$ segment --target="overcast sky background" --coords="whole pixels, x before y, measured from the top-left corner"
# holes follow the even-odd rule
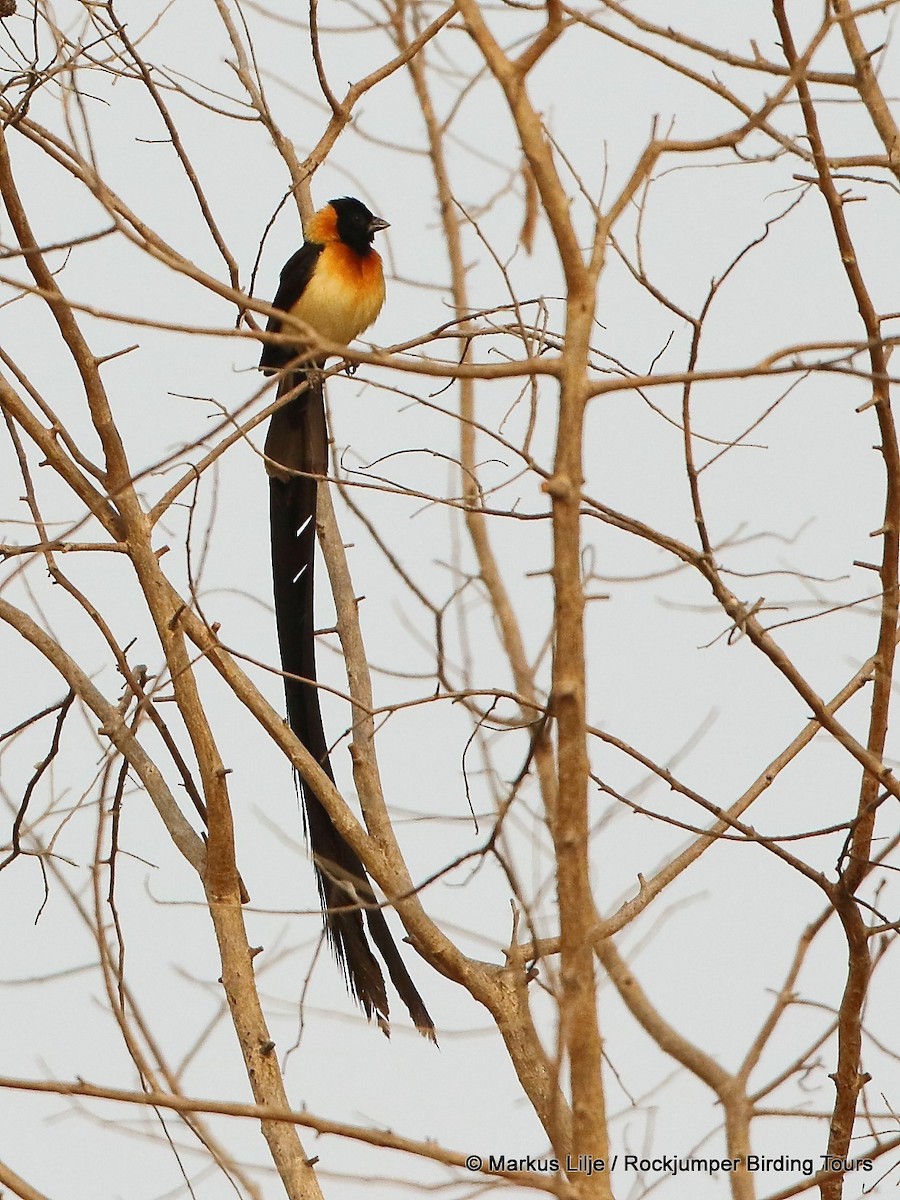
[[[784,628],[778,637],[821,695],[829,698],[875,649],[875,575],[851,566],[878,554],[884,486],[874,413],[853,411],[868,397],[865,381],[817,373],[799,383],[752,436],[703,475],[704,500],[739,596],[784,607],[785,620],[853,602],[855,607]],[[660,552],[593,521],[584,524],[600,600],[589,606],[590,717],[723,806],[733,801],[807,722],[805,706],[747,641],[732,639],[707,590]],[[787,346],[862,336],[820,195],[801,192],[796,159],[752,162],[721,154],[664,160],[643,214],[642,247],[647,275],[680,306],[697,313],[712,279],[771,221],[799,201],[724,284],[711,312],[698,366],[744,368]],[[439,1029],[440,1052],[415,1036],[398,1012],[390,1044],[357,1015],[325,950],[314,969],[301,1045],[288,1057],[287,1084],[294,1106],[478,1153],[543,1154],[547,1147],[486,1013],[416,960],[410,967]],[[773,999],[803,927],[822,910],[822,894],[761,848],[723,842],[700,860],[619,942],[665,1017],[727,1067],[736,1066]],[[3,997],[0,1073],[136,1087],[136,1076],[111,1023],[89,931],[56,880],[38,921],[44,882],[29,859],[0,874]],[[199,675],[231,776],[242,875],[253,897],[247,919],[280,1055],[298,1036],[297,1002],[321,928],[289,770],[273,746],[210,672]],[[380,241],[388,271],[389,300],[370,337],[383,347],[423,334],[450,319],[448,271],[421,122],[406,76],[401,71],[370,93],[312,184],[315,202],[353,193],[392,224]],[[709,136],[738,122],[724,104],[692,82],[601,36],[573,29],[534,71],[528,90],[591,195],[611,199],[633,168],[655,119],[679,138]],[[82,323],[98,356],[138,342],[139,348],[103,368],[116,416],[146,496],[159,496],[221,414],[240,410],[260,387],[255,341],[139,328],[85,315]],[[125,805],[118,887],[127,940],[127,975],[159,1039],[177,1064],[221,1011],[217,955],[199,887],[135,787]],[[5,1160],[50,1197],[161,1197],[187,1194],[153,1114],[0,1092]],[[530,256],[518,244],[523,210],[512,131],[496,87],[485,77],[459,97],[477,61],[466,34],[448,28],[433,55],[438,110],[460,102],[447,152],[456,195],[500,260],[519,299],[546,297],[551,330],[562,328],[560,263],[543,223]],[[491,782],[470,757],[471,820],[460,761],[471,726],[447,701],[396,713],[380,732],[380,765],[413,878],[422,879],[487,836]],[[191,540],[195,568],[209,532],[199,597],[226,644],[264,663],[276,661],[268,560],[267,495],[259,428],[202,479]],[[329,385],[332,426],[346,469],[440,497],[457,496],[455,392],[430,379],[364,368]],[[77,129],[87,113],[98,166],[109,184],[160,234],[212,275],[227,278],[155,111],[139,85],[90,71],[68,115]],[[589,495],[694,544],[680,430],[631,390],[592,403],[585,460]],[[662,1058],[600,980],[616,1151],[687,1154],[719,1119],[710,1093]],[[247,288],[262,236],[290,181],[259,123],[232,120],[173,96],[171,109]],[[221,331],[234,324],[233,307],[149,259],[118,236],[50,256],[66,295],[89,307]],[[433,689],[433,627],[351,514],[341,513],[380,703],[425,696]],[[392,490],[355,492],[370,519],[430,597],[444,601],[473,560],[453,509]],[[691,329],[642,290],[612,254],[600,290],[597,352],[635,372],[684,370]],[[243,7],[276,118],[304,155],[326,123],[298,11],[286,4]],[[179,0],[164,9],[136,1],[116,9],[147,60],[234,97],[239,92],[214,6]],[[91,719],[73,718],[51,781],[34,800],[44,840],[57,830],[61,878],[89,906],[94,815],[87,805],[63,825],[61,815],[88,793],[103,752]],[[822,734],[749,815],[760,832],[789,834],[846,820],[859,790],[858,767]],[[609,913],[689,837],[671,826],[634,814],[597,792],[596,886],[600,910]],[[40,300],[25,297],[0,309],[0,340],[95,456],[82,393]],[[510,934],[510,890],[497,867],[457,870],[426,891],[424,903],[468,952],[498,963]],[[38,239],[47,245],[103,229],[106,216],[64,172],[11,131],[8,144]],[[544,522],[500,520],[491,529],[533,655],[544,645],[551,613],[549,530]],[[896,188],[859,181],[847,216],[878,311],[900,313]],[[647,3],[630,7],[736,52],[779,58],[769,3]],[[445,1172],[340,1141],[303,1135],[330,1197],[408,1194],[383,1176],[442,1181]],[[61,632],[112,698],[121,687],[93,632],[36,561],[7,565],[2,592]],[[69,556],[63,565],[103,606],[135,661],[157,670],[160,656],[127,567],[109,556]],[[758,418],[796,376],[698,387],[694,429],[726,442]],[[362,9],[330,0],[319,10],[322,25],[353,30],[324,38],[325,67],[336,92],[390,56],[384,34],[361,31]],[[60,680],[10,634],[3,634],[2,729],[62,696]],[[547,932],[554,928],[549,849],[533,789],[510,830],[510,851]],[[470,643],[474,686],[510,687],[486,603],[473,587],[448,625],[452,658]],[[220,1018],[183,1075],[189,1095],[248,1097],[231,1025]],[[668,816],[705,826],[707,819],[622,757],[595,748],[593,767],[613,788]],[[510,454],[484,436],[478,450],[496,505],[545,512],[547,500]],[[821,937],[800,982],[811,1005],[837,1002],[845,958],[837,925]],[[268,300],[299,235],[295,209],[285,205],[264,245],[254,292]],[[760,1153],[821,1154],[822,1131],[813,1121],[770,1120],[754,1127]],[[465,233],[471,302],[487,308],[508,302],[507,283],[472,228]],[[870,129],[847,104],[820,108],[828,148],[835,154],[879,151]],[[46,722],[3,754],[3,798],[14,807],[49,735]],[[0,444],[5,542],[30,540],[9,439]],[[804,1045],[830,1016],[810,1006],[792,1011],[760,1068],[762,1081],[786,1047]],[[867,1013],[872,1032],[889,1042],[899,976],[889,954]],[[186,581],[186,519],[183,507],[165,517],[166,566],[180,587]],[[517,394],[515,382],[480,387],[478,419],[497,430]],[[250,1161],[265,1161],[253,1123],[211,1120],[222,1140]],[[493,737],[494,767],[508,785],[523,764],[527,740],[515,732]],[[30,34],[26,2],[0,29],[0,67],[7,71]],[[542,382],[536,457],[550,465],[556,398]],[[890,1105],[900,1106],[897,1062],[887,1054],[865,1063]],[[66,524],[78,513],[60,487],[36,471],[48,515]],[[491,17],[505,42],[536,28],[533,13],[496,8]],[[809,863],[832,874],[842,835],[797,844]],[[57,87],[36,92],[28,115],[63,133]],[[812,1109],[831,1104],[832,1048],[807,1081]],[[758,104],[770,81],[720,68],[747,103]],[[193,1181],[197,1197],[228,1196],[230,1185],[217,1173]],[[86,10],[63,0],[55,20],[74,37]],[[842,45],[830,38],[814,65],[847,70]],[[335,738],[348,726],[345,705],[326,701],[326,727]],[[283,705],[278,676],[248,667],[273,704]],[[651,401],[677,421],[680,392],[656,388]],[[864,738],[867,691],[841,717]],[[691,1197],[723,1196],[727,1182],[696,1177]],[[322,676],[342,688],[338,656],[321,647]],[[886,872],[877,904],[896,916],[897,885]],[[333,756],[340,787],[353,796],[345,744]],[[871,43],[891,38],[890,11],[865,27]],[[574,211],[589,243],[589,209],[569,177]],[[502,429],[515,442],[528,416],[520,403]],[[636,216],[628,213],[616,235],[632,251]],[[320,572],[321,624],[332,624],[325,572]],[[897,78],[891,47],[878,61],[882,79]],[[759,1175],[762,1196],[794,1176]],[[785,107],[778,126],[799,130],[797,106]],[[485,357],[521,349],[499,337]],[[636,1179],[619,1175],[616,1195],[629,1196]],[[179,1146],[189,1141],[182,1126],[164,1118]],[[8,260],[0,275],[21,278],[21,264]],[[657,1194],[686,1196],[678,1181]],[[273,1173],[263,1194],[281,1194]]]

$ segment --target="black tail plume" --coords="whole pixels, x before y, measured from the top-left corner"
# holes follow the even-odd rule
[[[306,389],[272,416],[265,448],[270,476],[270,528],[276,620],[284,678],[289,726],[333,782],[316,683],[314,616],[317,478],[327,470],[327,436],[321,379],[310,371]],[[374,1016],[382,1030],[389,1035],[389,1006],[383,975],[366,937],[363,914],[397,991],[421,1034],[436,1041],[433,1023],[405,967],[359,857],[336,830],[318,795],[300,780],[306,831],[314,863],[328,938],[350,990],[370,1020]],[[281,395],[302,385],[304,373],[287,374],[278,389]]]

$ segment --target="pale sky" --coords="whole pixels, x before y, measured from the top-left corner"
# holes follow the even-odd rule
[[[821,697],[830,698],[876,648],[877,575],[852,565],[879,555],[885,478],[865,381],[834,372],[698,384],[692,412],[701,463],[772,409],[770,416],[700,476],[711,532],[736,594],[749,604],[764,596],[767,624],[854,606],[780,629],[777,637]],[[655,547],[586,518],[585,569],[596,573],[588,619],[590,723],[635,746],[719,806],[730,805],[805,726],[808,708],[746,639],[733,638],[707,587]],[[820,194],[797,178],[803,166],[755,134],[740,160],[726,151],[664,159],[640,217],[643,270],[673,305],[697,315],[713,280],[773,221],[767,238],[735,267],[711,307],[697,363],[699,370],[742,370],[790,347],[863,337]],[[357,1014],[325,947],[312,972],[301,1044],[287,1059],[286,1083],[294,1107],[474,1153],[547,1154],[546,1141],[487,1013],[403,948],[438,1028],[440,1052],[413,1035],[397,1000],[390,1044]],[[4,1014],[0,1074],[137,1087],[137,1077],[112,1023],[92,940],[66,888],[90,911],[96,787],[103,751],[93,718],[71,716],[60,759],[33,799],[38,834],[60,854],[46,909],[37,861],[17,861],[1,875]],[[88,309],[82,324],[96,355],[139,345],[103,369],[113,408],[145,496],[158,498],[222,415],[242,411],[261,386],[256,341],[114,323],[108,313],[222,331],[234,326],[235,308],[113,234],[48,257],[67,296]],[[736,1067],[779,989],[801,930],[822,911],[823,893],[761,847],[723,841],[688,870],[617,943],[664,1017],[727,1068]],[[355,489],[352,496],[431,601],[443,605],[475,561],[455,509],[420,497],[458,497],[456,389],[430,378],[364,367],[328,385],[333,434],[352,482],[390,482],[388,490]],[[249,1098],[239,1052],[222,1005],[215,946],[200,890],[141,791],[131,786],[124,805],[117,887],[127,946],[127,977],[171,1063],[191,1053],[182,1084],[192,1096]],[[246,915],[272,1031],[283,1059],[299,1034],[298,1003],[321,930],[288,764],[209,670],[197,672],[229,770],[242,874],[253,897]],[[708,89],[590,30],[572,28],[532,74],[528,91],[589,196],[607,205],[633,169],[653,125],[681,140],[712,136],[738,124],[738,115]],[[379,347],[407,341],[451,320],[449,274],[420,116],[403,71],[370,92],[311,185],[316,203],[353,193],[392,224],[379,241],[388,272],[388,303],[369,336]],[[448,28],[432,51],[434,101],[441,115],[458,106],[447,143],[449,176],[464,211],[469,293],[475,309],[544,297],[549,331],[562,330],[562,275],[545,221],[529,255],[522,247],[521,155],[494,82],[468,83],[477,55],[465,32]],[[153,1114],[0,1090],[5,1161],[53,1200],[186,1196],[185,1184]],[[85,116],[99,171],[139,216],[209,274],[228,277],[154,108],[138,83],[91,71],[79,76],[83,97],[64,112],[55,81],[35,92],[28,116],[86,147]],[[484,842],[495,803],[492,781],[474,746],[466,756],[472,820],[461,766],[471,724],[446,700],[398,711],[379,732],[380,767],[413,879],[419,881]],[[232,650],[269,665],[277,659],[268,559],[267,498],[259,428],[202,478],[188,551],[203,611]],[[591,402],[585,455],[586,493],[605,504],[696,546],[684,464],[679,387],[619,391]],[[615,1151],[661,1154],[724,1151],[713,1095],[660,1054],[598,975]],[[167,93],[184,142],[247,289],[263,235],[290,182],[263,128]],[[413,700],[434,692],[434,625],[352,514],[340,508],[379,704]],[[117,11],[145,57],[213,106],[241,114],[232,54],[214,7],[178,0],[166,9],[138,2]],[[599,287],[596,372],[676,373],[687,369],[690,325],[638,285],[612,249]],[[275,117],[304,157],[327,123],[297,8],[248,5],[243,10]],[[860,768],[823,733],[746,817],[761,834],[790,835],[846,821],[855,806]],[[608,915],[691,836],[594,790],[595,894]],[[496,864],[465,864],[425,890],[423,904],[469,954],[500,964],[511,931],[510,886]],[[41,302],[32,296],[0,309],[0,340],[94,458],[100,456],[77,379]],[[65,172],[10,130],[12,162],[39,241],[51,245],[105,229],[107,216]],[[846,207],[861,266],[879,312],[898,313],[897,184],[862,168],[845,185],[861,201]],[[547,522],[496,519],[489,528],[532,657],[544,651],[551,608]],[[329,1198],[425,1193],[384,1181],[396,1175],[438,1186],[451,1176],[435,1166],[300,1131]],[[35,560],[5,564],[0,593],[59,633],[113,701],[122,687],[96,634]],[[843,984],[845,950],[835,921],[817,942],[797,989],[809,1006],[793,1008],[760,1065],[760,1085],[826,1028]],[[738,54],[779,57],[769,4],[646,3],[629,7]],[[154,673],[161,657],[128,568],[110,555],[69,555],[62,563]],[[511,687],[482,590],[471,584],[447,618],[448,655],[459,684]],[[533,783],[506,826],[506,847],[544,934],[556,928],[549,841]],[[326,71],[336,93],[390,56],[385,35],[361,31],[367,9],[339,2],[320,5],[321,25],[352,30],[323,40]],[[705,829],[709,816],[611,749],[592,744],[592,768],[608,786],[655,813]],[[6,631],[0,730],[62,697],[60,679]],[[481,480],[496,507],[546,512],[539,483],[497,439],[480,436]],[[528,410],[513,381],[478,386],[478,420],[514,444],[524,434]],[[775,1117],[753,1126],[759,1153],[818,1156],[825,1144],[820,1124]],[[47,720],[3,751],[3,797],[13,810],[52,733]],[[284,206],[264,244],[254,294],[271,300],[282,263],[300,242],[295,208]],[[819,111],[832,154],[878,153],[872,129],[848,104]],[[2,439],[3,542],[32,541],[9,437]],[[758,105],[772,82],[680,50],[671,53]],[[889,1042],[898,975],[890,953],[878,973],[867,1018],[873,1034]],[[171,579],[187,587],[187,510],[170,510],[159,536]],[[214,1118],[209,1124],[236,1155],[265,1164],[265,1147],[252,1123]],[[492,735],[490,768],[508,788],[528,753],[525,734]],[[47,516],[67,527],[81,512],[28,448]],[[540,381],[534,458],[550,466],[557,409],[552,382]],[[0,69],[8,73],[31,36],[27,0],[0,29]],[[831,1041],[803,1084],[814,1112],[833,1102]],[[788,845],[833,879],[843,833]],[[869,1049],[865,1065],[889,1105],[900,1105],[896,1060]],[[533,13],[484,5],[505,42],[536,28]],[[889,873],[876,873],[864,894],[894,919],[898,886]],[[333,636],[319,644],[320,675],[336,690],[346,687]],[[521,342],[499,335],[475,345],[480,362],[521,355]],[[230,1195],[228,1180],[218,1171],[191,1180],[197,1198]],[[183,1125],[166,1117],[189,1176],[200,1161]],[[347,705],[325,698],[325,727],[336,741],[348,727]],[[844,50],[833,35],[814,61],[818,69],[848,70]],[[54,19],[76,38],[86,6],[61,0]],[[726,1195],[727,1179],[693,1176],[690,1200]],[[579,231],[591,238],[589,204],[565,171]],[[280,678],[251,664],[247,671],[281,711]],[[615,228],[621,250],[635,262],[636,210]],[[22,263],[0,261],[0,301],[13,298]],[[345,739],[332,756],[340,787],[354,797]],[[864,740],[867,691],[840,718]],[[797,1172],[758,1174],[758,1195],[776,1194]],[[321,625],[334,623],[325,570],[318,573]],[[643,1195],[636,1174],[615,1176],[616,1197]],[[892,32],[888,13],[865,26],[872,46]],[[551,1051],[554,1019],[547,996],[535,1001]],[[775,124],[797,135],[801,118],[792,100]],[[768,1103],[785,1109],[805,1100],[794,1084]],[[667,1180],[651,1194],[683,1199],[686,1185]],[[896,59],[889,48],[878,67],[888,81]],[[0,215],[0,250],[12,241],[5,214]],[[591,15],[624,31],[602,4]],[[282,1194],[271,1169],[261,1195]],[[433,348],[453,360],[455,342]]]

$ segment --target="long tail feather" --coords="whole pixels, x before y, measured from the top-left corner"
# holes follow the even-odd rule
[[[289,724],[298,738],[334,782],[323,725],[316,682],[314,612],[317,478],[327,472],[327,440],[322,385],[311,371],[306,390],[273,415],[265,446],[270,477],[270,527],[276,619],[283,670]],[[329,941],[350,990],[370,1020],[374,1016],[381,1028],[389,1034],[389,1007],[383,974],[367,940],[362,913],[397,991],[420,1032],[435,1041],[434,1025],[402,961],[359,857],[339,834],[316,793],[300,780],[306,831],[314,863]],[[279,389],[281,395],[301,385],[303,374],[286,375]]]

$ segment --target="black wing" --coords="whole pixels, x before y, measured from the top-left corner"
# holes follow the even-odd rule
[[[304,291],[312,275],[319,257],[324,247],[319,243],[307,242],[288,260],[281,272],[279,286],[271,306],[286,312],[291,310]],[[269,373],[275,372],[287,365],[295,355],[290,346],[267,343],[263,346],[259,367]],[[282,327],[281,320],[274,316],[269,318],[266,332],[279,333]]]

